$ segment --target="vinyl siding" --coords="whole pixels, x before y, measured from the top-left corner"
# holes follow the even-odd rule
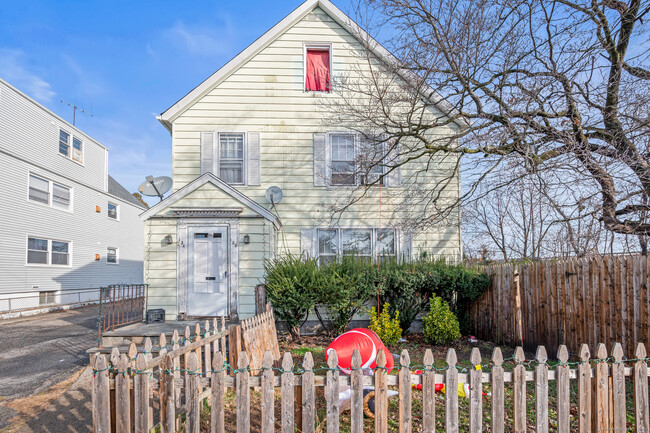
[[[313,181],[313,133],[341,130],[335,126],[323,125],[321,98],[335,98],[335,95],[303,91],[303,43],[332,43],[333,75],[354,74],[356,69],[368,71],[368,65],[357,56],[364,51],[356,39],[320,9],[316,9],[277,38],[250,60],[214,87],[172,120],[172,138],[174,190],[178,190],[200,175],[200,135],[206,131],[238,131],[259,133],[261,144],[261,186],[235,187],[265,208],[271,208],[265,198],[265,190],[272,185],[279,186],[284,192],[284,199],[272,209],[279,217],[283,226],[277,248],[279,253],[300,253],[300,229],[328,225],[327,206],[352,194],[360,194],[341,187],[315,187]],[[415,214],[431,212],[426,206],[415,204],[434,186],[452,173],[457,161],[454,157],[433,159],[430,169],[416,179],[412,175],[425,168],[424,161],[402,167],[402,187],[374,189],[345,213],[337,225],[344,227],[373,227],[400,226],[406,218]],[[444,224],[414,234],[412,248],[414,256],[423,253],[459,257],[461,250],[460,218],[458,212]],[[247,271],[240,274],[240,305],[253,304],[253,287],[263,277],[262,260],[257,255],[249,258],[241,256],[239,269],[251,269],[251,277],[244,277]],[[459,178],[455,176],[441,195],[441,200],[455,200],[459,193]],[[449,135],[455,126],[440,127],[436,134]],[[201,197],[210,203],[210,194]]]
[[[141,283],[143,279],[143,223],[138,216],[143,209],[105,193],[106,177],[105,162],[107,149],[85,137],[84,166],[58,155],[58,125],[64,122],[0,80],[0,185],[4,186],[0,191],[0,222],[0,295],[15,292],[29,293],[44,291],[97,287],[117,283]],[[71,242],[70,267],[27,265],[27,236]],[[30,173],[71,188],[72,194],[72,206],[70,212],[54,208],[28,200],[28,186]],[[118,248],[119,264],[106,264],[106,247]],[[107,205],[109,201],[119,205],[119,222],[107,217]],[[100,260],[95,262],[95,254],[100,254]],[[101,206],[101,212],[96,212],[96,206]]]

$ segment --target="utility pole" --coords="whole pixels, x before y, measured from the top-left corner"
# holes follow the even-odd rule
[[[94,115],[73,104],[67,102],[63,100],[60,100],[60,102],[65,104],[73,108],[73,126],[75,126],[76,122],[76,111],[78,110],[86,114],[87,114],[91,117],[95,116]]]

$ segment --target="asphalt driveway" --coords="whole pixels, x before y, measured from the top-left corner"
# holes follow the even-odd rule
[[[79,309],[56,312],[23,318],[4,320],[0,321],[0,401],[5,402],[9,400],[38,394],[63,381],[88,364],[88,357],[85,351],[96,344],[97,306],[89,306]],[[6,428],[16,412],[0,404],[0,429]]]

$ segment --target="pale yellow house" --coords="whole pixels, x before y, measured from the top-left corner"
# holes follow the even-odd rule
[[[426,177],[414,166],[407,164],[388,173],[373,171],[377,183],[345,212],[332,218],[329,205],[360,193],[361,176],[352,174],[360,151],[355,134],[336,125],[323,124],[323,99],[338,97],[331,89],[330,77],[363,72],[362,58],[355,54],[367,50],[361,42],[368,35],[328,0],[308,0],[192,91],[159,116],[159,121],[172,133],[174,193],[141,215],[145,222],[145,282],[149,284],[149,308],[165,308],[168,319],[225,315],[241,319],[255,314],[254,287],[264,281],[264,262],[280,254],[304,254],[324,260],[353,251],[360,255],[412,257],[423,253],[459,257],[461,253],[460,212],[456,212],[444,226],[413,230],[402,217],[418,205],[404,194],[419,189],[424,191],[441,176],[448,176],[455,164],[443,163],[426,171]],[[451,201],[459,196],[459,181],[457,173],[453,182],[447,182],[445,197]],[[377,44],[370,51],[379,61],[389,53]],[[453,123],[441,129],[440,135],[463,126]]]

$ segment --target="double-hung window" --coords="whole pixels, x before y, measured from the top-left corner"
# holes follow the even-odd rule
[[[108,202],[108,207],[107,205],[108,211],[108,217],[111,219],[118,220],[119,218],[119,207],[118,205],[114,203]]]
[[[241,185],[245,183],[245,164],[244,137],[244,133],[219,133],[219,170],[220,178],[225,182],[229,184],[237,184]]]
[[[331,158],[331,185],[356,185],[356,138],[354,134],[330,134]]]
[[[40,203],[56,208],[69,211],[71,206],[71,189],[68,187],[32,174],[29,175],[28,200]]]
[[[346,255],[369,258],[370,259],[374,257],[393,257],[397,255],[396,234],[395,229],[383,228],[385,229],[371,228],[319,228],[317,231],[317,247],[319,262],[324,263],[330,262],[341,256]]]
[[[80,163],[83,163],[83,141],[79,137],[73,136],[69,133],[60,128],[59,133],[59,153],[62,155]]]
[[[60,266],[68,266],[70,263],[70,242],[32,237],[28,237],[27,248],[27,264],[34,264]]]
[[[113,247],[108,247],[107,249],[106,262],[110,264],[118,264],[118,249]]]

